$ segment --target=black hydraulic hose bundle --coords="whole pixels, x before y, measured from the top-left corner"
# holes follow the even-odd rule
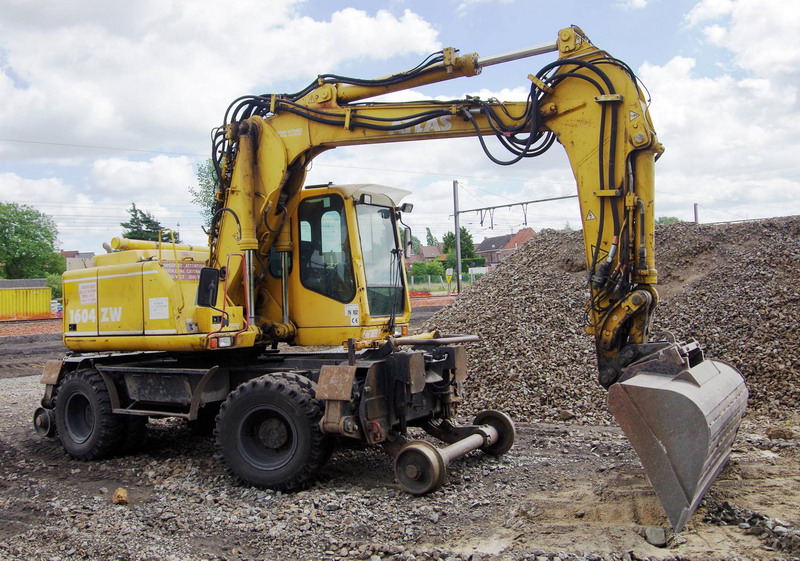
[[[602,54],[597,60],[563,59],[547,64],[538,72],[530,90],[522,116],[511,115],[505,106],[494,99],[487,101],[474,97],[451,101],[426,101],[424,110],[410,114],[399,121],[395,118],[371,116],[363,113],[352,113],[348,127],[385,131],[403,130],[449,114],[453,105],[463,105],[460,115],[472,124],[484,152],[490,160],[499,165],[510,165],[523,159],[542,155],[554,144],[556,137],[552,131],[545,130],[538,106],[548,93],[565,79],[583,80],[595,87],[600,96],[617,94],[613,83],[600,65],[613,65],[622,69],[637,83],[634,73],[625,63]],[[227,187],[238,143],[225,137],[227,124],[239,122],[256,115],[267,118],[274,111],[288,112],[317,123],[340,127],[346,125],[343,113],[300,105],[297,101],[325,83],[372,87],[396,85],[434,71],[445,59],[442,51],[429,56],[413,69],[384,78],[366,80],[324,73],[305,88],[293,94],[243,96],[233,101],[226,112],[223,125],[212,133],[213,161],[221,191]],[[598,140],[598,185],[600,190],[615,189],[615,166],[619,117],[612,102],[601,105]],[[619,274],[630,275],[627,265],[629,242],[625,233],[621,232],[619,210],[610,198],[603,197],[600,203],[598,235],[589,269],[589,279],[596,275],[606,215],[606,206],[610,204],[615,238],[620,239]],[[492,154],[482,135],[475,114],[481,114],[501,145],[514,156],[508,160],[501,160]],[[601,315],[605,310],[600,304],[613,288],[602,285],[594,293],[589,308]],[[511,126],[504,123],[499,112],[514,122]],[[378,103],[348,105],[354,108],[378,105]],[[605,139],[607,125],[611,139],[606,150]],[[219,217],[222,204],[217,202],[215,217]],[[434,104],[442,104],[442,109],[430,109]],[[223,169],[223,157],[229,164]],[[218,225],[212,224],[212,236]],[[622,279],[617,285],[623,284],[627,279]],[[609,164],[606,169],[606,152]]]

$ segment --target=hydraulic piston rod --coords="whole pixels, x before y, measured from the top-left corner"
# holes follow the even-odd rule
[[[515,50],[500,54],[492,55],[484,57],[479,57],[477,63],[480,68],[512,61],[557,51],[557,43],[547,43],[542,45]]]

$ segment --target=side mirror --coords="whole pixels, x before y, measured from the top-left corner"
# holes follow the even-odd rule
[[[220,276],[220,271],[214,268],[208,267],[204,267],[200,273],[196,303],[197,306],[202,307],[214,308],[216,306]]]
[[[404,213],[411,213],[413,209],[413,204],[411,203],[404,203],[400,206],[399,210]]]
[[[406,226],[403,232],[403,238],[404,255],[407,259],[412,255],[413,251],[412,233],[411,228]]]

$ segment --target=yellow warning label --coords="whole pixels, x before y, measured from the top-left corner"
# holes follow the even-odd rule
[[[596,220],[596,217],[592,211],[589,211],[586,216],[585,220],[587,221],[592,220]]]

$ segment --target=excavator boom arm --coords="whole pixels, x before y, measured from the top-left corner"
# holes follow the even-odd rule
[[[698,349],[669,339],[650,342],[650,322],[657,303],[654,237],[654,163],[663,151],[651,122],[647,101],[630,67],[595,47],[578,27],[561,29],[557,41],[558,59],[530,77],[531,88],[527,101],[510,103],[470,98],[445,102],[367,103],[363,99],[439,81],[478,74],[482,59],[446,48],[410,71],[374,80],[358,80],[325,74],[296,94],[242,97],[234,103],[214,136],[215,163],[219,177],[216,212],[211,234],[211,266],[222,267],[235,255],[245,264],[228,270],[228,298],[247,309],[252,321],[258,313],[252,285],[269,250],[289,251],[285,225],[297,210],[308,164],[320,153],[339,146],[476,136],[490,159],[503,166],[542,154],[557,141],[566,149],[576,182],[581,211],[590,296],[585,312],[586,331],[595,337],[600,383],[609,390],[609,406],[633,443],[676,530],[682,527],[726,460],[748,395],[740,375],[728,365],[704,360]],[[510,155],[500,159],[487,148],[483,136],[494,135]],[[485,66],[522,56],[518,53],[484,59]],[[272,331],[292,335],[286,316]],[[522,52],[525,56],[552,50],[547,46]]]

